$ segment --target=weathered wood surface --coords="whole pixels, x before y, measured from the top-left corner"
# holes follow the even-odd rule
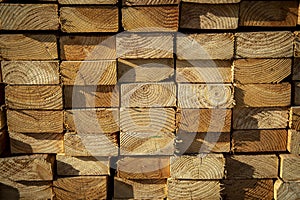
[[[123,158],[118,160],[117,165],[117,177],[121,178],[130,179],[162,179],[169,178],[170,174],[170,161],[169,157],[125,157]]]
[[[300,59],[298,58],[294,58],[293,68],[292,73],[293,77],[292,75],[292,80],[296,81],[300,81]]]
[[[179,6],[151,6],[153,7],[147,6],[149,7],[122,7],[122,25],[126,31],[142,32],[159,31],[159,32],[166,31],[178,31],[179,10]]]
[[[109,166],[110,168],[109,159],[110,158],[102,157],[80,157],[68,156],[60,154],[59,153],[56,157],[57,163],[56,161],[57,167],[57,175],[64,176],[78,176],[87,175],[91,176],[92,175],[99,176],[106,175],[110,175]]]
[[[284,58],[293,56],[293,45],[294,37],[292,32],[286,31],[271,31],[269,32],[241,32],[235,34],[236,38],[236,53],[235,57],[238,58]]]
[[[1,59],[6,60],[52,60],[58,58],[57,49],[57,40],[55,35],[45,35],[47,34],[42,35],[40,34],[36,35],[30,34],[0,34],[0,55]]]
[[[183,2],[181,10],[180,28],[199,29],[235,29],[238,27],[239,11],[239,4],[207,4],[187,3]]]
[[[242,0],[181,0],[184,2],[200,3],[201,4],[221,4],[234,3],[238,3]]]
[[[95,6],[91,7],[61,7],[60,11],[61,31],[71,33],[76,32],[117,32],[119,28],[118,25],[118,8],[114,6]]]
[[[291,128],[288,132],[288,134],[287,149],[290,153],[294,154],[298,154],[299,156],[300,152],[300,132],[296,130],[291,130]]]
[[[2,61],[1,66],[3,82],[10,85],[15,85],[19,84],[24,85],[36,85],[41,84],[45,85],[52,84],[59,84],[59,61]]]
[[[178,87],[178,104],[180,108],[232,108],[234,104],[233,93],[233,89],[232,85],[228,84],[210,84],[212,85],[206,84],[179,84]]]
[[[2,109],[0,109],[0,130],[2,130],[6,125],[6,110]]]
[[[247,26],[280,27],[292,27],[297,25],[298,2],[294,1],[284,1],[284,3],[279,1],[242,1],[240,5],[240,13],[239,26]]]
[[[179,60],[197,60],[202,59],[207,60],[216,59],[225,60],[229,60],[233,57],[234,53],[234,35],[231,33],[204,33],[202,34],[177,34],[176,39],[176,55]]]
[[[280,180],[277,180],[274,185],[274,199],[277,200],[296,200],[300,198],[300,192],[299,194],[300,186],[300,182],[284,182]]]
[[[300,106],[300,81],[296,82],[294,82],[294,97],[293,101],[294,105]]]
[[[66,5],[72,5],[83,4],[87,5],[92,4],[97,4],[101,5],[102,4],[106,4],[113,5],[117,3],[117,0],[84,0],[86,1],[78,0],[58,0],[59,4]]]
[[[243,84],[262,83],[278,83],[282,81],[291,74],[292,59],[278,59],[239,59],[234,61],[234,76],[235,82]]]
[[[62,133],[63,131],[63,111],[49,111],[43,110],[45,111],[29,110],[8,110],[7,113],[7,120],[8,130],[9,132],[30,133]]]
[[[166,179],[138,180],[132,180],[119,178],[115,177],[114,180],[114,199],[162,199],[166,198],[167,194],[167,183]]]
[[[3,30],[58,30],[59,26],[58,13],[58,6],[54,4],[12,4],[4,3],[0,5],[0,29]]]
[[[226,164],[225,164],[227,172],[227,178],[232,179],[245,179],[258,178],[256,179],[265,178],[277,178],[278,166],[279,160],[277,156],[275,155],[233,155],[235,156],[230,156],[226,157]]]
[[[53,188],[54,198],[58,200],[62,200],[85,199],[106,199],[107,197],[107,185],[108,183],[107,176],[80,176],[76,177],[71,177],[59,178],[53,182]]]
[[[287,135],[287,130],[281,129],[278,129],[274,130],[250,130],[238,131],[234,131],[232,135],[232,147],[234,152],[274,152],[283,151],[283,152],[287,150],[287,139],[288,139]]]
[[[280,157],[280,178],[281,178],[285,181],[300,181],[300,157],[299,155],[287,154],[281,154]]]
[[[118,139],[117,134],[80,134],[72,132],[71,132],[64,134],[64,149],[65,155],[70,156],[106,156],[104,157],[113,156],[117,156],[118,154]]]
[[[10,139],[10,145],[11,153],[20,153],[25,154],[36,153],[49,153],[47,154],[56,153],[61,153],[64,151],[63,140],[63,134],[51,133],[17,133],[11,132],[9,133]]]
[[[7,154],[8,150],[8,145],[9,147],[8,143],[9,139],[8,139],[9,137],[8,132],[5,130],[1,130],[0,133],[0,156],[2,156],[6,154]]]
[[[233,111],[233,129],[278,129],[282,128],[283,129],[287,127],[288,123],[288,109],[286,108],[234,108]]]
[[[225,159],[223,155],[221,154],[203,154],[205,155],[191,156],[185,156],[171,157],[170,162],[170,172],[171,178],[178,179],[193,179],[200,180],[217,179],[221,179],[224,177]]]
[[[121,87],[121,106],[124,107],[169,107],[176,106],[176,86],[175,84],[171,82],[166,82],[168,83],[136,83],[122,84]]]

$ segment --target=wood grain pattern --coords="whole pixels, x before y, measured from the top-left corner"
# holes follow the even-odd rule
[[[116,39],[117,57],[124,59],[138,59],[140,58],[145,59],[168,58],[173,58],[173,34],[167,33],[123,33],[118,35]]]
[[[285,154],[281,154],[280,157],[280,177],[285,181],[299,181],[300,179],[300,172],[299,174],[300,166],[300,157],[299,155]]]
[[[65,85],[83,85],[81,86],[88,85],[115,85],[117,82],[117,69],[115,60],[104,60],[102,61],[82,61],[84,62],[76,61],[63,61],[60,66],[60,71],[62,79],[62,83]]]
[[[239,26],[252,26],[285,27],[289,27],[296,26],[297,22],[298,4],[296,1],[284,1],[284,3],[277,1],[242,1],[240,5],[240,17]]]
[[[61,111],[46,111],[24,110],[8,110],[7,113],[7,120],[8,130],[9,132],[30,133],[62,133],[63,131],[63,112]]]
[[[218,179],[222,179],[224,176],[225,159],[222,154],[205,154],[207,155],[199,156],[185,156],[171,157],[170,162],[170,174],[172,178],[177,179],[195,179],[199,180]]]
[[[233,129],[275,129],[286,128],[288,124],[288,109],[286,108],[237,108],[233,109]]]
[[[58,30],[59,26],[58,15],[58,6],[54,4],[0,4],[0,29],[3,30]]]
[[[115,177],[114,180],[114,199],[161,199],[166,198],[167,194],[167,183],[166,179],[162,179],[140,180],[132,180],[119,178]]]
[[[180,108],[232,108],[234,104],[233,95],[233,87],[229,84],[213,84],[209,85],[203,84],[179,84],[178,87],[178,104]]]
[[[240,107],[279,107],[290,106],[291,102],[291,85],[288,83],[283,83],[279,84],[248,84],[244,85],[240,84],[237,84],[235,88],[235,95],[236,105]]]
[[[300,106],[300,81],[298,82],[294,82],[294,100],[293,98],[294,105],[299,106]]]
[[[74,32],[117,32],[119,28],[118,27],[118,8],[114,6],[95,6],[91,7],[61,7],[60,9],[61,31],[71,33]]]
[[[124,107],[167,107],[176,106],[176,86],[174,83],[170,82],[165,82],[167,83],[142,83],[122,84],[121,87],[121,106]],[[163,94],[165,95],[160,95]]]
[[[25,133],[27,134],[21,133],[17,133],[11,132],[9,133],[10,139],[10,143],[11,153],[15,153],[13,154],[20,153],[24,154],[37,153],[61,153],[64,151],[63,144],[63,134],[47,133]]]
[[[138,32],[161,31],[178,31],[179,10],[179,6],[157,6],[153,7],[122,7],[122,24],[125,30],[130,31]]]
[[[122,59],[118,59],[118,82],[124,83],[135,82],[156,82],[172,80],[174,75],[174,63],[172,59],[125,59],[127,60]]]
[[[225,164],[227,172],[227,177],[230,179],[244,179],[259,178],[257,179],[264,178],[277,178],[278,166],[279,161],[276,155],[233,155],[235,156],[230,156],[226,157],[226,164]]]
[[[262,199],[266,200],[269,199],[273,199],[273,180],[271,179],[246,179],[244,180],[224,180],[224,189],[222,192],[225,198],[229,200],[242,199]]]
[[[234,51],[234,35],[230,33],[205,33],[201,34],[187,34],[189,35],[181,34],[177,34],[176,39],[177,43],[176,48],[176,55],[179,60],[197,60],[202,59],[207,60],[216,59],[225,60],[229,60],[233,57]]]
[[[49,155],[45,154],[33,154],[35,155],[31,155],[12,157],[0,158],[0,162],[1,166],[0,173],[1,180],[5,180],[7,179],[15,181],[49,181],[53,180],[53,168],[54,158]]]
[[[284,182],[279,179],[275,182],[274,187],[274,199],[277,200],[291,200],[291,199],[295,200],[300,198],[300,193],[298,192],[300,189],[300,182]]]
[[[25,85],[30,85],[45,84],[43,85],[52,84],[59,84],[59,65],[58,61],[3,61],[1,64],[3,82],[10,85],[20,84]]]
[[[3,60],[52,60],[58,58],[57,51],[56,35],[36,35],[30,34],[32,35],[20,34],[0,34],[0,58]]]
[[[177,4],[175,5],[179,4],[179,0],[122,0],[122,5],[124,6],[128,6],[145,5],[170,5]]]
[[[5,91],[6,103],[9,109],[41,109],[48,110],[63,109],[62,89],[61,86],[35,86],[29,85],[31,86],[6,86]]]
[[[282,58],[291,57],[293,54],[293,42],[294,38],[292,33],[287,31],[272,31],[268,32],[241,32],[235,34],[236,38],[236,58]]]
[[[167,186],[168,184],[168,199],[172,200],[179,199],[219,199],[221,198],[220,194],[221,188],[219,181],[206,181],[188,180],[184,180],[168,179]]]
[[[300,81],[300,59],[298,58],[294,58],[293,68],[292,73],[293,77],[292,75],[292,80],[299,81]]]
[[[232,62],[228,60],[187,60],[176,60],[176,82],[180,82],[180,83],[184,82],[189,83],[228,83],[232,82]]]
[[[221,4],[234,3],[238,3],[242,0],[181,0],[184,2],[200,3],[207,4]]]
[[[114,133],[119,132],[119,110],[117,109],[75,109],[73,110],[66,110],[64,113],[64,122],[65,128],[69,131],[73,131],[84,134],[107,133]]]
[[[112,5],[117,3],[117,0],[85,0],[84,2],[81,0],[58,0],[59,4],[67,5],[72,4],[72,5],[83,4],[87,5],[90,4],[110,4]]]
[[[79,176],[77,177],[71,177],[59,178],[53,182],[53,188],[54,198],[58,200],[62,200],[85,199],[89,198],[92,199],[106,199],[107,197],[107,185],[108,183],[107,176],[91,176],[87,177],[83,176]]]
[[[231,128],[231,110],[229,109],[183,109],[179,111],[178,110],[176,117],[177,122],[178,124],[178,128],[182,131],[191,133],[208,132],[230,132]]]
[[[65,155],[70,156],[107,156],[105,157],[112,156],[117,156],[118,154],[118,141],[117,134],[78,134],[73,132],[69,132],[65,134],[64,139],[64,145]]]
[[[104,157],[75,157],[71,156],[61,155],[57,154],[56,157],[57,163],[56,161],[57,167],[57,175],[66,176],[75,176],[90,175],[88,176],[95,175],[110,175],[109,166],[109,159]]]
[[[298,58],[299,56],[300,58],[300,33],[299,31],[295,31],[294,34],[294,38],[295,36],[294,41],[294,57]]]
[[[278,129],[274,130],[254,130],[238,131],[234,131],[232,135],[232,147],[234,152],[271,152],[286,151],[287,149],[287,130],[283,130]]]
[[[0,108],[0,130],[2,130],[6,125],[6,111],[2,109],[2,111]]]
[[[180,28],[199,29],[235,29],[238,27],[239,9],[239,4],[220,4],[222,5],[214,4],[209,4],[187,3],[183,2],[181,12],[182,13],[180,21]]]
[[[259,83],[278,83],[282,81],[291,74],[292,59],[239,59],[234,61],[234,76],[235,82],[244,84]]]
[[[300,154],[300,132],[295,130],[290,130],[292,129],[288,130],[288,134],[287,149],[290,153],[295,154]]]
[[[169,157],[125,157],[123,158],[118,160],[117,165],[117,177],[121,178],[132,179],[164,179],[169,177],[170,175],[170,161]]]
[[[100,35],[102,36],[60,36],[60,50],[61,55],[60,55],[62,60],[70,60],[79,61],[84,60],[86,61],[91,60],[116,59],[116,37],[111,36]]]

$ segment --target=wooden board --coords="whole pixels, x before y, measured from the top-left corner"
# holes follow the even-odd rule
[[[166,198],[167,194],[167,183],[166,179],[162,179],[142,180],[132,180],[119,178],[115,177],[114,180],[114,199],[162,199]]]
[[[294,1],[284,1],[284,3],[277,1],[242,1],[240,5],[240,15],[239,26],[252,26],[275,27],[289,27],[296,26],[297,22],[298,2]]]
[[[59,26],[58,13],[58,6],[54,4],[0,4],[0,29],[3,30],[58,30]]]
[[[61,153],[64,151],[63,144],[63,134],[47,133],[32,133],[34,134],[29,133],[23,134],[25,133],[17,133],[11,132],[9,133],[10,139],[10,143],[11,153],[16,154],[20,153],[24,154],[37,153]]]
[[[178,128],[182,131],[191,133],[208,132],[230,132],[231,128],[231,110],[229,109],[184,109],[177,111],[176,120],[178,124]]]
[[[268,32],[241,32],[235,34],[236,38],[236,58],[284,58],[293,56],[293,42],[294,38],[292,33],[287,31],[270,31]]]
[[[169,107],[176,106],[176,85],[172,82],[168,82],[164,83],[140,83],[122,84],[121,87],[121,106],[124,107]],[[160,94],[165,94],[163,95]]]
[[[288,109],[286,108],[234,108],[233,111],[233,129],[275,129],[286,128],[288,124]]]
[[[107,176],[90,176],[88,177],[81,176],[77,177],[73,177],[59,178],[53,182],[53,188],[54,198],[58,200],[63,200],[84,199],[106,199],[107,197]]]
[[[14,181],[49,181],[53,180],[53,171],[54,157],[46,154],[34,154],[34,155],[0,158],[1,169],[0,170],[0,177],[2,181],[8,179]]]
[[[112,59],[116,59],[116,40],[114,36],[108,36],[103,35],[99,36],[60,36],[60,54],[62,60],[73,60],[77,61],[84,60],[95,60]]]
[[[232,179],[247,179],[256,178],[260,179],[261,178],[277,178],[278,166],[279,161],[277,156],[275,155],[235,155],[233,156],[227,156],[226,159],[226,164],[225,164],[227,172],[227,178]]]
[[[168,199],[172,200],[179,199],[219,199],[221,198],[220,194],[221,188],[219,181],[209,181],[187,180],[182,180],[168,179],[167,186],[168,184]]]
[[[212,85],[206,84],[178,84],[178,106],[181,108],[232,108],[234,104],[233,95],[233,89],[232,85],[228,84],[210,84]]]
[[[70,156],[107,156],[105,157],[112,156],[117,156],[118,154],[118,141],[117,134],[78,134],[73,132],[69,132],[65,134],[64,139],[64,145],[65,155]]]
[[[114,133],[119,132],[119,110],[117,109],[112,109],[108,108],[110,109],[82,109],[66,110],[64,114],[64,122],[65,128],[69,131],[75,131],[83,134],[94,133]]]
[[[9,154],[8,147],[8,143],[9,145],[8,140],[9,142],[8,138],[9,138],[8,134],[6,130],[1,130],[0,133],[0,157],[5,156],[8,152]]]
[[[202,34],[177,34],[176,39],[176,55],[179,60],[197,60],[202,59],[207,60],[216,59],[225,60],[229,60],[233,57],[234,51],[234,35],[231,33],[204,33]]]
[[[118,59],[118,82],[124,83],[135,82],[157,82],[164,81],[173,80],[174,72],[174,63],[172,59],[125,59],[127,60],[122,59]]]
[[[76,32],[117,32],[119,28],[118,25],[118,8],[114,6],[95,6],[91,7],[61,7],[60,9],[61,31],[71,33]]]
[[[299,56],[300,58],[300,33],[299,31],[295,31],[294,34],[295,38],[294,39],[294,57],[298,58]]]
[[[294,82],[294,100],[293,98],[294,105],[299,106],[300,106],[300,81],[298,82]]]
[[[54,86],[35,86],[29,85],[31,86],[6,86],[5,89],[6,105],[7,103],[8,108],[13,109],[35,109],[52,110],[63,109],[62,89],[60,85]]]
[[[287,154],[281,154],[280,157],[280,178],[281,178],[285,181],[300,181],[300,157],[299,155]]]
[[[277,200],[296,200],[300,198],[300,192],[299,194],[300,186],[300,182],[287,182],[285,183],[278,179],[275,183],[274,186],[274,199]]]
[[[117,177],[121,178],[130,179],[164,179],[169,177],[170,175],[170,161],[169,157],[126,157],[119,159],[117,162]]]
[[[57,40],[55,35],[36,35],[30,34],[32,35],[26,34],[28,35],[22,34],[0,34],[0,56],[2,60],[52,60],[58,58],[57,49]]]
[[[298,58],[294,58],[293,67],[292,74],[293,76],[292,75],[292,80],[300,81],[300,59]]]
[[[139,32],[160,31],[158,32],[167,31],[178,31],[179,10],[179,6],[157,6],[153,7],[147,6],[149,7],[122,7],[122,25],[126,31],[130,31]]]
[[[283,83],[279,84],[248,84],[244,85],[240,84],[236,84],[235,89],[235,95],[236,105],[239,107],[281,107],[290,106],[291,102],[291,87],[290,83]]]
[[[116,40],[117,58],[130,59],[138,59],[140,58],[145,59],[168,58],[173,58],[173,34],[169,33],[122,33],[117,35]]]
[[[0,109],[0,130],[2,130],[6,125],[6,110],[2,109],[4,110]]]
[[[109,86],[103,85],[105,86],[64,86],[63,89],[64,94],[63,99],[64,97],[64,108],[68,109],[73,108],[99,108],[118,107],[119,105],[119,89],[117,85],[115,86],[113,85]]]
[[[192,133],[180,132],[175,136],[177,136],[176,145],[176,153],[183,154],[189,154],[208,153],[214,153],[229,152],[230,150],[230,133]]]
[[[84,5],[93,4],[116,4],[117,2],[117,0],[84,0],[86,1],[78,0],[58,0],[59,4],[67,5],[70,4],[74,5],[79,4],[86,4]]]
[[[181,1],[186,2],[199,3],[203,4],[201,3],[206,4],[221,4],[234,3],[238,3],[242,0],[183,0]]]
[[[63,131],[63,111],[46,111],[26,110],[8,110],[7,113],[7,120],[8,130],[9,132],[32,133],[62,133]]]
[[[207,4],[187,3],[183,2],[181,11],[180,28],[199,29],[235,29],[238,27],[239,11],[239,4],[220,4],[222,5],[214,4]]]
[[[243,180],[224,180],[224,189],[222,193],[225,199],[231,200],[242,199],[264,199],[269,200],[273,199],[273,180],[271,179],[247,179]]]
[[[234,61],[234,78],[236,83],[246,84],[257,83],[278,83],[282,81],[290,75],[291,73],[292,59],[281,59],[239,59]]]
[[[16,182],[8,180],[3,180],[3,178],[0,182],[0,191],[1,191],[0,195],[0,199],[51,199],[52,197],[52,182],[48,181],[34,181]]]
[[[58,61],[1,61],[1,68],[2,72],[3,82],[10,85],[20,84],[25,85],[36,85],[41,84],[45,85],[50,84],[59,84],[59,65]]]
[[[122,5],[125,6],[130,6],[143,5],[141,6],[148,5],[171,5],[175,4],[175,5],[179,4],[179,0],[122,0]]]
[[[178,179],[195,179],[200,180],[217,179],[221,179],[224,177],[225,159],[222,154],[202,154],[204,155],[192,156],[181,156],[171,157],[170,162],[170,172],[171,178]]]
[[[232,61],[226,60],[176,60],[176,82],[193,83],[228,83],[232,82]]]
[[[60,66],[60,71],[62,79],[62,83],[65,85],[83,85],[81,86],[88,85],[115,85],[117,82],[117,69],[115,60],[104,60],[102,61],[85,61],[81,62],[77,61],[63,61]]]
[[[283,129],[278,129],[274,130],[250,130],[238,131],[234,131],[232,135],[232,147],[234,152],[271,152],[286,151],[287,149],[287,130]]]
[[[100,157],[75,157],[57,154],[56,157],[57,163],[56,161],[57,167],[57,175],[62,176],[75,176],[90,175],[88,176],[95,175],[110,175],[109,166],[110,168],[109,159],[110,158]]]
[[[288,134],[287,149],[290,153],[295,154],[300,154],[300,132],[295,130],[291,130],[291,128],[288,132]]]

